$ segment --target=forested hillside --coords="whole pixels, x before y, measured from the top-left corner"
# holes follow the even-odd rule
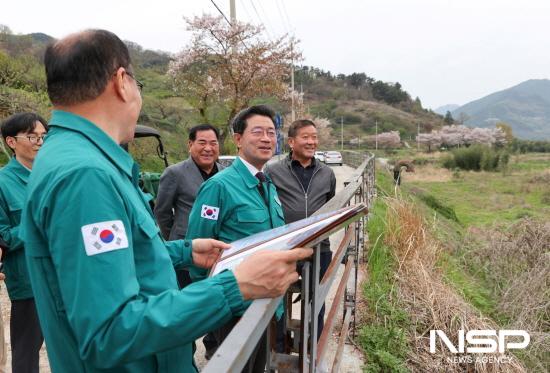
[[[388,83],[376,80],[361,72],[348,75],[336,74],[313,67],[303,66],[296,69],[295,78],[295,89],[301,93],[297,108],[298,115],[308,115],[314,118],[324,118],[329,125],[321,140],[322,146],[326,148],[333,146],[340,140],[341,123],[343,123],[345,144],[353,143],[365,135],[374,134],[376,125],[379,132],[398,130],[403,139],[414,138],[418,127],[422,133],[441,126],[443,117],[423,108],[419,98],[413,99],[399,83]],[[144,83],[142,111],[139,122],[161,130],[172,163],[185,157],[186,128],[202,121],[197,111],[174,89],[172,79],[167,73],[172,56],[165,52],[148,50],[131,41],[127,41],[138,79]],[[16,112],[28,110],[36,111],[48,118],[51,107],[47,96],[42,56],[46,46],[53,38],[44,34],[15,35],[5,26],[0,26],[0,120]],[[264,102],[271,105],[289,121],[290,103],[273,97],[259,97],[253,102]],[[146,168],[154,169],[161,167],[158,161],[147,162],[146,154],[153,151],[152,144],[141,151]],[[227,123],[213,115],[214,124],[224,129]]]

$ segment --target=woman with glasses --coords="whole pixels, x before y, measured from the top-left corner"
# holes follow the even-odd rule
[[[5,167],[0,170],[0,237],[7,243],[8,249],[3,252],[2,259],[4,264],[5,280],[11,303],[10,336],[12,351],[12,372],[38,372],[39,366],[39,351],[43,342],[43,338],[37,314],[26,263],[23,243],[18,236],[21,215],[24,204],[28,179],[37,153],[44,141],[48,128],[46,121],[38,115],[33,113],[18,113],[9,118],[0,126],[3,139],[14,155]]]

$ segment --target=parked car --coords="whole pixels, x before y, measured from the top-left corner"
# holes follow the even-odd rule
[[[218,161],[222,166],[227,167],[231,165],[234,161],[236,158],[236,156],[228,155],[222,155],[218,157]]]
[[[325,160],[325,152],[321,151],[316,151],[314,155],[315,159],[320,160],[318,161],[324,162]]]
[[[341,166],[343,163],[343,161],[341,153],[337,151],[326,151],[324,155],[324,160],[325,164],[337,164]]]

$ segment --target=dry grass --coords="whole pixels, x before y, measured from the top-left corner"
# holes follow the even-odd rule
[[[529,179],[528,183],[535,184],[542,184],[547,186],[550,185],[550,170],[548,170],[548,171],[540,173],[534,176],[530,179]]]
[[[489,362],[479,361],[456,363],[451,362],[453,356],[444,346],[439,345],[435,354],[429,353],[429,331],[433,329],[442,329],[456,346],[458,330],[485,329],[500,329],[493,321],[483,316],[450,287],[444,282],[442,274],[436,267],[440,251],[440,246],[430,233],[427,224],[417,212],[412,204],[399,199],[390,199],[388,203],[386,244],[393,248],[398,262],[397,280],[398,292],[400,299],[411,319],[412,323],[409,333],[412,344],[412,350],[407,362],[409,368],[414,371],[423,372],[429,371],[440,372],[525,372],[525,369],[515,356],[506,354],[507,362]],[[502,356],[494,354],[492,358]]]
[[[466,245],[469,249],[465,256],[465,261],[480,269],[488,282],[494,284],[493,292],[498,300],[498,310],[508,321],[505,329],[520,329],[527,330],[531,336],[530,348],[526,350],[530,363],[544,372],[543,364],[549,364],[548,352],[550,348],[550,222],[539,222],[528,219],[524,219],[510,226],[499,226],[483,233],[471,231],[466,240]],[[491,264],[490,270],[487,269],[486,262]]]
[[[451,171],[437,166],[429,164],[424,166],[416,166],[416,171],[413,173],[402,173],[403,179],[406,182],[418,181],[427,182],[444,182],[452,180],[453,176]]]

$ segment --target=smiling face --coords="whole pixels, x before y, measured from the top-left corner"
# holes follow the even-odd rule
[[[276,131],[273,121],[268,116],[253,115],[246,120],[246,127],[242,134],[238,133],[234,134],[234,139],[239,149],[239,156],[260,170],[270,160],[274,153],[276,146]]]
[[[318,141],[317,130],[315,126],[310,125],[298,129],[295,137],[290,137],[288,140],[289,145],[292,150],[293,158],[300,160],[304,160],[313,158],[317,149],[318,145]]]
[[[41,122],[36,121],[36,125],[33,130],[26,132],[19,132],[16,136],[12,137],[10,136],[6,138],[6,142],[10,148],[14,151],[17,161],[26,167],[30,169],[38,151],[43,143],[43,137],[47,132],[45,128]]]
[[[189,140],[188,144],[189,150],[189,154],[198,166],[205,171],[208,172],[212,169],[215,162],[219,155],[219,143],[216,134],[213,130],[205,130],[201,131],[197,131],[195,141]]]

